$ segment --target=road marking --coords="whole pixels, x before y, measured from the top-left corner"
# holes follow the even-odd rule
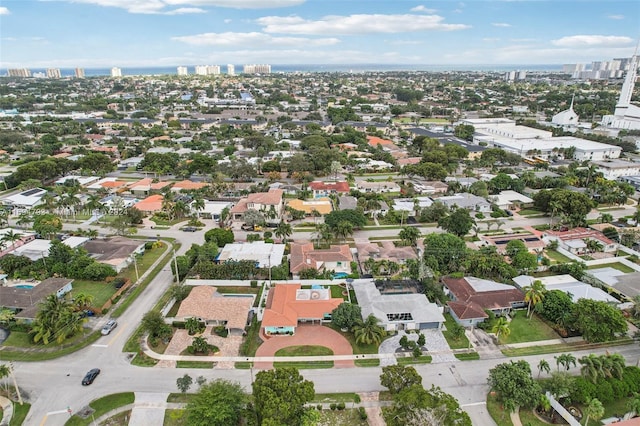
[[[126,327],[120,327],[119,326],[120,330],[108,343],[107,346],[112,344],[125,330]]]
[[[68,409],[63,409],[65,410],[61,410],[49,412],[48,411],[47,416],[49,415],[65,413],[68,413]]]
[[[106,348],[109,346],[106,344],[93,344],[90,346],[95,347]]]
[[[41,421],[40,426],[44,426],[47,420],[48,416],[49,415],[45,415],[43,418],[42,423]]]
[[[480,402],[464,404],[461,404],[460,407],[468,407],[473,406],[486,405],[486,401],[482,401]]]

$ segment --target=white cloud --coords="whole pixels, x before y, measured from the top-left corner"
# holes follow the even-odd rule
[[[78,3],[92,4],[107,7],[115,7],[124,9],[131,13],[142,14],[164,14],[171,15],[191,13],[203,13],[202,7],[220,7],[240,9],[255,9],[289,7],[299,5],[307,0],[66,0],[71,2]],[[186,6],[173,10],[166,9],[175,6]]]
[[[505,23],[492,23],[491,25],[495,27],[502,27],[507,28],[512,26],[511,24]]]
[[[272,16],[263,17],[256,20],[257,23],[264,26],[264,31],[270,33],[299,34],[310,34],[323,35],[327,34],[350,35],[382,33],[394,33],[424,31],[450,31],[467,29],[471,27],[463,24],[447,24],[442,22],[445,18],[435,15],[414,15],[410,14],[396,15],[372,14],[358,14],[346,16],[327,16],[315,21],[305,19],[295,16],[284,17]]]
[[[232,19],[225,19],[222,21],[226,24],[228,24],[232,22]]]
[[[419,40],[394,40],[385,42],[389,45],[403,46],[404,45],[419,45],[423,44],[423,41]]]
[[[0,15],[7,15],[11,14],[11,13],[7,7],[0,7]]]
[[[608,46],[610,47],[623,46],[634,42],[630,37],[622,36],[589,35],[575,35],[573,36],[569,36],[554,40],[551,42],[554,46],[575,48],[578,47],[604,47]]]
[[[482,41],[487,42],[496,42],[502,40],[499,38],[483,38]]]
[[[286,47],[297,47],[302,48],[306,46],[326,46],[338,44],[340,40],[336,38],[321,38],[315,39],[299,37],[274,37],[267,34],[256,32],[242,33],[227,32],[223,33],[206,33],[187,36],[180,36],[171,38],[174,40],[192,45],[203,46],[245,46],[249,45],[253,47],[260,46],[264,46],[275,47],[279,46]]]
[[[427,7],[423,5],[419,5],[410,9],[411,12],[417,12],[431,14],[435,13],[438,11],[436,9],[428,8]]]
[[[624,15],[620,14],[615,14],[611,15],[608,15],[608,18],[614,20],[622,20],[624,19]]]

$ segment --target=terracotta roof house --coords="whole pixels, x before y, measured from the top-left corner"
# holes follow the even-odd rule
[[[558,241],[560,247],[576,255],[586,254],[588,250],[587,243],[590,240],[596,241],[602,245],[602,251],[607,252],[614,252],[618,249],[618,244],[605,236],[599,231],[592,229],[578,227],[564,231],[558,231],[548,230],[543,234],[543,238],[550,241]]]
[[[322,197],[323,198],[319,198],[308,200],[292,199],[287,202],[287,206],[296,210],[303,211],[309,216],[312,215],[314,210],[318,212],[319,214],[324,215],[331,213],[333,209],[332,203],[330,199]]]
[[[380,146],[378,145],[385,146],[390,146],[394,145],[393,141],[384,139],[374,136],[367,136],[368,144],[373,147]]]
[[[171,189],[171,191],[176,192],[191,190],[196,190],[204,188],[208,186],[208,183],[202,182],[195,182],[188,180],[184,180],[174,184]]]
[[[349,185],[346,181],[334,182],[314,181],[309,183],[309,188],[313,193],[313,198],[326,197],[333,194],[347,194],[351,191]]]
[[[333,245],[326,249],[315,249],[312,243],[290,243],[290,272],[293,274],[299,274],[302,270],[312,268],[321,271],[333,271],[336,273],[342,273],[351,274],[351,264],[353,257],[349,245],[345,244],[341,245]]]
[[[160,191],[167,186],[171,185],[172,183],[168,181],[153,182],[152,178],[144,178],[134,183],[129,186],[129,190],[132,194],[137,195],[142,195],[147,196],[154,192]]]
[[[323,288],[302,289],[300,284],[276,284],[269,291],[262,321],[262,325],[265,335],[293,335],[299,321],[308,322],[316,322],[329,321],[331,312],[343,302],[343,298],[331,298],[331,293],[329,289]]]
[[[144,213],[153,213],[161,210],[164,198],[163,195],[158,194],[152,195],[139,202],[133,206]]]
[[[445,293],[452,299],[447,304],[454,319],[463,326],[473,326],[483,321],[488,316],[484,311],[489,310],[498,315],[507,315],[512,309],[525,307],[524,292],[513,286],[473,277],[456,278],[444,277],[442,281]]]
[[[361,267],[370,257],[377,261],[382,260],[388,260],[400,264],[405,264],[408,259],[418,259],[418,255],[416,251],[413,247],[407,246],[396,247],[393,241],[382,241],[378,244],[373,242],[356,244],[356,246],[358,253],[358,257]]]
[[[16,318],[30,320],[34,320],[39,307],[39,303],[52,294],[56,294],[59,298],[72,290],[72,279],[60,278],[48,278],[30,288],[6,287],[0,287],[0,300],[3,306],[16,312]]]
[[[251,209],[267,213],[271,211],[276,214],[276,219],[280,218],[284,206],[283,199],[283,189],[271,189],[267,192],[263,192],[250,194],[245,198],[240,199],[238,202],[230,211],[234,220],[242,220],[247,210]]]
[[[210,286],[194,286],[187,298],[182,301],[176,315],[176,320],[185,320],[193,317],[198,318],[202,318],[206,325],[224,325],[231,335],[242,335],[247,324],[249,312],[253,304],[253,298],[245,297],[247,295],[234,296],[230,294],[223,295],[217,292],[217,288]]]
[[[372,314],[380,320],[380,324],[388,331],[407,330],[441,329],[445,319],[442,313],[442,308],[435,304],[430,302],[424,294],[415,293],[411,294],[382,294],[372,280],[356,280],[352,283],[359,305],[361,306],[363,319]]]

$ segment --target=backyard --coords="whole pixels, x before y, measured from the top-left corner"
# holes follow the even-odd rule
[[[82,293],[93,296],[92,306],[95,308],[100,308],[110,299],[117,290],[112,283],[97,281],[74,280],[72,284],[73,288],[71,295]]]
[[[612,263],[593,265],[588,266],[587,269],[594,269],[605,268],[609,267],[617,270],[624,273],[632,273],[636,271],[632,268],[619,262],[612,262]]]
[[[571,262],[571,259],[555,250],[547,249],[546,248],[545,252],[547,256],[548,257],[553,261],[555,261],[555,263],[566,263]]]

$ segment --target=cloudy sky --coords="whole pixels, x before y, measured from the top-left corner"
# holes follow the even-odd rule
[[[112,67],[245,63],[293,64],[555,64],[592,61],[632,56],[640,33],[640,0],[594,0],[471,0],[461,1],[373,0],[0,0],[0,68],[17,67]]]

